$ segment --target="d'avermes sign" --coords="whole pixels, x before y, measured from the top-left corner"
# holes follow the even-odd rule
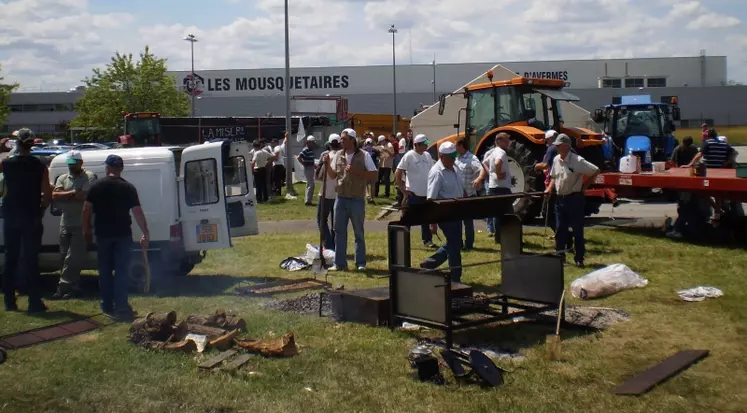
[[[197,74],[193,86],[189,73],[183,80],[185,87],[185,92],[190,93],[199,94],[204,90],[212,92],[245,91],[284,91],[286,86],[284,81],[284,77],[278,76],[256,77],[242,77],[230,78],[226,77],[212,78],[205,79]],[[318,76],[300,76],[290,77],[289,88],[299,90],[332,89],[347,89],[350,84],[348,75],[320,75]]]
[[[568,81],[568,71],[541,71],[539,72],[524,72],[522,77],[531,78],[548,79]]]

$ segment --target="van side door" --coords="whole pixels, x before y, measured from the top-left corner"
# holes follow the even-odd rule
[[[182,151],[180,163],[182,174],[178,181],[181,186],[179,192],[180,214],[185,251],[193,251],[227,248],[232,246],[230,236],[226,198],[224,188],[225,184],[222,172],[229,155],[230,142],[215,142],[191,146],[186,148]]]
[[[237,236],[255,235],[259,233],[256,207],[256,203],[249,145],[246,141],[230,143],[230,150],[227,162],[224,167],[225,191],[227,202],[230,232],[232,237]]]

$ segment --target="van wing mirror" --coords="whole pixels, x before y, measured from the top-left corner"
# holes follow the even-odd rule
[[[446,95],[441,95],[439,98],[438,114],[441,115],[443,115],[445,109],[446,101],[445,103],[446,97]]]
[[[592,120],[596,123],[600,123],[605,121],[606,117],[606,111],[603,109],[595,109],[592,116]]]

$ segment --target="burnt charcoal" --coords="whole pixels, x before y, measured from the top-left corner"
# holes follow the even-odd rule
[[[327,294],[318,293],[312,293],[290,299],[282,300],[272,300],[265,303],[264,307],[268,309],[301,314],[306,314],[310,313],[319,314],[319,308],[320,294],[322,295],[322,315],[324,316],[331,315],[331,308],[329,298]]]

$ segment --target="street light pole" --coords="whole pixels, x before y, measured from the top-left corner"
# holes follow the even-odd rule
[[[190,82],[191,108],[191,117],[194,118],[195,116],[195,97],[196,99],[195,90],[195,81],[194,58],[194,45],[198,40],[193,34],[189,34],[183,39],[190,42],[191,54],[191,75]]]
[[[433,74],[433,78],[432,82],[433,86],[433,102],[437,102],[436,81],[436,64],[435,55],[434,53],[433,63],[432,61]]]
[[[285,76],[284,80],[286,113],[285,124],[285,129],[287,136],[284,144],[285,148],[286,190],[286,194],[294,195],[292,167],[293,163],[290,148],[290,144],[292,137],[291,108],[290,75],[290,60],[289,37],[289,0],[284,0],[285,12]],[[302,123],[302,118],[298,120]]]
[[[395,44],[395,37],[397,30],[394,24],[392,24],[387,32],[392,34],[392,59],[393,81],[393,133],[396,137],[397,129],[397,101],[396,78],[396,67]]]

